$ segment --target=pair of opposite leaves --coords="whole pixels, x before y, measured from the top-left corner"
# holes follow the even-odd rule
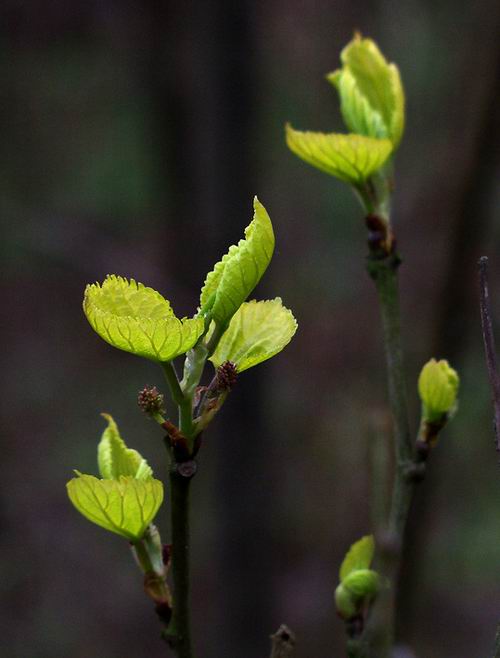
[[[340,97],[342,117],[351,134],[344,134],[295,131],[289,124],[286,128],[287,144],[292,151],[302,159],[317,168],[355,186],[360,186],[385,165],[400,143],[404,128],[404,94],[399,72],[395,64],[387,62],[375,43],[357,34],[341,53],[342,68],[328,75],[327,79],[337,90]]]
[[[169,361],[191,349],[206,332],[207,317],[211,320],[208,336],[217,329],[223,335],[210,359],[216,368],[225,361],[232,361],[239,372],[256,365],[280,352],[290,341],[296,330],[297,324],[290,310],[283,306],[280,297],[273,300],[245,302],[267,268],[274,250],[274,234],[270,218],[263,205],[255,197],[253,220],[245,230],[245,237],[237,245],[233,245],[207,276],[200,297],[200,311],[192,318],[177,319],[169,303],[160,293],[140,283],[113,275],[107,277],[101,287],[98,283],[87,286],[84,299],[84,311],[92,327],[102,338],[115,347],[158,362]]]

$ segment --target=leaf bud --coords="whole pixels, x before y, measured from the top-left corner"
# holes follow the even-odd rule
[[[335,599],[336,609],[339,616],[346,621],[356,616],[358,608],[356,601],[351,592],[341,583],[337,587],[335,591]]]
[[[399,71],[396,65],[387,61],[375,42],[356,33],[353,39],[344,49],[341,54],[342,67],[327,76],[328,81],[337,89],[340,97],[342,114],[345,122],[350,131],[370,137],[390,139],[395,150],[399,144],[403,133],[405,117],[404,109],[405,99]]]
[[[380,580],[378,573],[370,569],[361,569],[352,572],[346,577],[343,583],[344,587],[348,589],[355,598],[360,599],[372,598],[378,593]]]
[[[443,424],[456,408],[459,383],[459,377],[456,371],[450,366],[446,360],[438,360],[432,358],[423,367],[418,380],[418,389],[422,404],[422,418],[424,423],[439,423]]]
[[[340,617],[348,621],[360,615],[366,603],[373,599],[379,590],[380,580],[378,573],[369,568],[373,559],[375,548],[373,536],[367,535],[356,542],[351,546],[342,563],[339,571],[340,583],[335,591],[335,599],[337,611]]]

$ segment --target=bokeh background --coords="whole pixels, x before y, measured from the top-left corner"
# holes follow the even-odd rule
[[[136,392],[146,383],[163,386],[161,372],[155,365],[111,349],[89,329],[80,307],[84,286],[112,272],[134,277],[165,293],[180,314],[193,313],[205,274],[250,221],[252,196],[257,193],[273,219],[278,243],[274,259],[256,294],[259,298],[280,295],[299,320],[299,334],[279,357],[245,373],[206,437],[193,498],[193,598],[196,647],[200,658],[255,658],[269,655],[269,634],[286,621],[298,634],[297,658],[343,657],[343,626],[334,614],[333,595],[339,563],[348,545],[371,529],[369,454],[389,428],[380,330],[373,286],[365,272],[366,238],[359,206],[347,187],[300,162],[284,146],[283,127],[289,119],[297,129],[341,130],[336,94],[323,77],[338,65],[338,54],[356,28],[377,40],[387,56],[399,64],[407,93],[407,132],[398,156],[394,223],[404,263],[400,271],[412,423],[417,429],[416,377],[429,356],[446,357],[462,374],[461,409],[436,451],[414,504],[404,571],[399,634],[421,658],[468,658],[489,656],[500,611],[500,473],[495,452],[477,306],[476,261],[481,253],[491,256],[491,284],[496,319],[500,322],[500,232],[498,174],[499,3],[494,0],[315,0],[169,2],[4,0],[1,5],[0,166],[3,366],[0,573],[1,654],[7,658],[151,658],[168,654],[125,542],[89,524],[72,509],[64,491],[73,468],[96,473],[95,451],[104,423],[98,412],[113,413],[127,441],[147,457],[160,477],[165,464],[160,433],[136,408]],[[157,521],[167,539],[167,508]]]

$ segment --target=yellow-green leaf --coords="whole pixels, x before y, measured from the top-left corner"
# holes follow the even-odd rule
[[[204,331],[204,321],[202,317],[179,320],[175,315],[168,301],[158,292],[132,279],[130,280],[110,274],[101,285],[97,283],[86,286],[83,307],[88,321],[101,338],[117,348],[159,362],[169,361],[189,350],[193,346]]]
[[[361,184],[384,165],[392,150],[392,145],[389,139],[381,139],[352,134],[323,133],[304,131],[297,131],[287,124],[286,131],[286,138],[289,148],[298,156],[311,165],[348,183],[355,185]]]
[[[117,480],[104,479],[100,480],[92,476],[81,474],[67,483],[67,489],[70,500],[79,512],[92,522],[131,541],[136,541],[142,538],[148,526],[156,515],[163,499],[163,486],[161,482],[152,478],[145,480],[139,480],[130,476],[126,477],[122,476]]]
[[[274,234],[270,218],[264,206],[255,197],[254,202],[254,216],[252,221],[245,230],[245,239],[240,240],[238,244],[230,247],[228,251],[207,276],[201,292],[200,305],[202,309],[210,307],[212,317],[219,325],[224,326],[231,318],[259,282],[271,259],[274,248]]]
[[[215,351],[210,359],[216,367],[227,361],[232,361],[236,366],[239,373],[270,358],[280,352],[291,340],[297,329],[297,323],[291,311],[283,306],[280,297],[272,300],[258,302],[254,300],[242,304],[232,318],[228,328],[221,338]]]
[[[121,437],[117,426],[113,418],[107,414],[101,414],[108,422],[108,426],[104,431],[100,442],[98,446],[98,466],[101,477],[105,479],[119,479],[120,476],[131,476],[137,479],[146,479],[151,478],[153,474],[151,468],[143,457],[136,450],[128,448]]]
[[[356,34],[354,38],[344,49],[341,54],[342,68],[328,75],[328,79],[338,90],[341,102],[341,109],[344,120],[349,130],[362,135],[381,138],[388,137],[397,149],[404,130],[404,113],[405,99],[399,71],[396,65],[387,61],[374,41]]]
[[[366,535],[351,546],[341,565],[339,574],[340,580],[343,583],[350,574],[356,571],[369,569],[374,556],[375,546],[373,535]]]

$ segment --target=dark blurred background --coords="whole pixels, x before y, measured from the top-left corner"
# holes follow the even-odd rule
[[[460,411],[436,451],[415,502],[405,563],[399,632],[421,658],[473,658],[489,655],[500,614],[500,474],[494,451],[490,407],[477,311],[476,262],[481,253],[491,256],[491,286],[496,318],[500,321],[500,233],[498,174],[499,3],[494,0],[370,0],[153,2],[4,0],[1,5],[0,182],[2,241],[3,424],[0,571],[1,655],[7,658],[151,658],[168,654],[126,543],[80,518],[66,498],[65,485],[74,468],[96,474],[96,444],[105,425],[98,412],[112,412],[126,440],[148,458],[160,478],[165,471],[161,434],[136,408],[136,393],[145,383],[163,385],[161,371],[153,364],[111,349],[91,331],[80,308],[84,286],[111,273],[131,276],[163,292],[181,315],[194,313],[205,274],[250,221],[252,197],[257,193],[273,219],[277,242],[274,259],[256,296],[281,296],[299,320],[299,334],[279,357],[245,373],[206,437],[193,496],[193,594],[195,638],[199,658],[261,658],[269,653],[269,634],[285,621],[298,633],[297,658],[343,657],[343,626],[335,615],[333,597],[339,563],[349,545],[370,529],[369,450],[388,424],[384,364],[374,291],[364,269],[365,231],[357,202],[345,186],[298,161],[284,146],[283,127],[289,119],[297,129],[342,130],[336,95],[323,76],[338,66],[339,53],[356,28],[377,40],[385,54],[400,67],[407,95],[407,132],[398,156],[394,223],[404,261],[401,279],[412,422],[417,430],[416,379],[421,365],[432,356],[448,358],[462,376]],[[166,506],[157,521],[167,537]]]

